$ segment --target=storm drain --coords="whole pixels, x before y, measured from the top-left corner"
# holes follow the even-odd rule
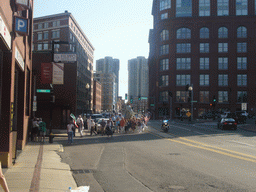
[[[87,169],[79,169],[77,170],[72,170],[73,174],[78,174],[91,173],[91,171]]]

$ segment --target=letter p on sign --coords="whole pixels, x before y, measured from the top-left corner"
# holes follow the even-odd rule
[[[16,32],[20,34],[21,35],[27,35],[28,33],[28,19],[19,17],[16,17],[15,20],[15,28]]]

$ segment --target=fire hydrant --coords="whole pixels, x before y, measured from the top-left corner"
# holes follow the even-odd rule
[[[54,134],[51,132],[49,135],[49,143],[53,143]]]

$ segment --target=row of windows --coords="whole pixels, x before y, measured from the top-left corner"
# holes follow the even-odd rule
[[[179,39],[191,39],[191,30],[188,28],[181,28],[177,30],[176,34],[176,38]],[[241,26],[237,28],[237,38],[247,38],[247,28],[243,26]],[[228,29],[225,27],[220,27],[218,30],[218,38],[228,38]],[[203,39],[208,39],[209,37],[210,31],[209,33],[209,28],[205,27],[204,27],[200,29],[200,38]],[[165,29],[161,31],[160,36],[160,40],[163,41],[169,40],[169,31]]]
[[[175,98],[177,103],[178,102],[188,102],[189,94],[189,92],[187,91],[176,91]],[[209,91],[200,91],[199,94],[199,102],[202,103],[208,103],[211,101],[209,97]],[[218,91],[218,103],[223,103],[228,102],[228,91]],[[247,91],[237,91],[237,102],[247,102]],[[168,100],[169,94],[168,96],[168,91],[161,91],[163,92],[159,92],[159,102],[168,102]]]
[[[176,86],[184,86],[188,84],[191,84],[191,75],[187,74],[178,74],[180,75],[176,75]],[[209,82],[210,75],[208,74],[200,74],[199,77],[199,85],[202,86],[208,86],[210,85]],[[228,75],[226,74],[219,74],[218,77],[218,86],[228,86]],[[247,86],[247,75],[245,74],[238,74],[237,77],[237,86]],[[162,75],[161,77],[160,75],[159,84],[161,86],[168,86],[169,84],[169,76],[167,75]]]
[[[51,27],[56,27],[60,26],[60,21],[58,20],[59,21],[47,22],[43,23],[39,23],[37,24],[37,29],[45,29]],[[34,26],[34,28],[36,28],[35,25],[36,27],[36,23]]]
[[[45,39],[43,40],[49,39],[49,32],[47,31],[43,32],[42,34],[42,32],[38,32],[37,35],[37,40],[41,40]],[[54,30],[56,31],[51,31],[51,36],[52,40],[54,38],[60,38],[60,30]]]
[[[192,15],[192,5],[193,1],[191,0],[176,0],[176,17],[191,17]],[[228,16],[229,14],[229,0],[217,0],[217,16]],[[235,8],[236,10],[236,15],[239,16],[244,15],[248,15],[248,0],[236,0]],[[199,16],[209,16],[211,15],[210,8],[210,0],[199,0]],[[171,8],[171,0],[160,0],[160,11]],[[256,8],[255,6],[255,10],[256,12]],[[256,7],[256,2],[255,5]]]
[[[191,44],[189,43],[178,43],[176,46],[176,53],[191,53]],[[246,53],[247,51],[247,42],[241,42],[237,43],[237,53]],[[200,53],[209,53],[210,51],[209,43],[200,43],[199,45],[199,49]],[[228,43],[218,43],[218,53],[228,53]],[[169,45],[167,44],[160,46],[160,55],[164,55],[169,54]]]

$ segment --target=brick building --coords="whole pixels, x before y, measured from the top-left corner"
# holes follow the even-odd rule
[[[102,89],[102,87],[100,82],[96,80],[94,80],[93,91],[93,112],[96,113],[101,113],[102,93],[101,95]]]
[[[17,149],[22,150],[27,142],[27,136],[29,125],[31,102],[31,92],[32,58],[32,39],[33,9],[33,0],[27,1],[0,1],[0,102],[0,160],[3,167],[8,167],[12,166],[13,159],[15,159]],[[22,33],[20,29],[24,30]],[[19,4],[15,2],[21,2]]]
[[[153,0],[153,6],[152,13],[154,17],[154,28],[150,30],[149,39],[150,46],[149,63],[149,73],[150,79],[149,87],[150,99],[149,106],[151,111],[157,119],[170,114],[170,106],[172,106],[172,117],[179,117],[182,111],[190,111],[192,106],[188,102],[189,94],[186,90],[186,85],[193,86],[193,113],[195,118],[199,117],[204,113],[208,111],[236,111],[241,110],[241,103],[247,103],[247,112],[251,114],[255,112],[256,106],[255,77],[256,67],[254,63],[255,59],[256,27],[256,2],[253,0],[214,0],[198,1],[188,0],[184,1],[176,0]],[[171,104],[169,94],[172,93],[172,102]],[[217,102],[213,103],[216,98]]]

